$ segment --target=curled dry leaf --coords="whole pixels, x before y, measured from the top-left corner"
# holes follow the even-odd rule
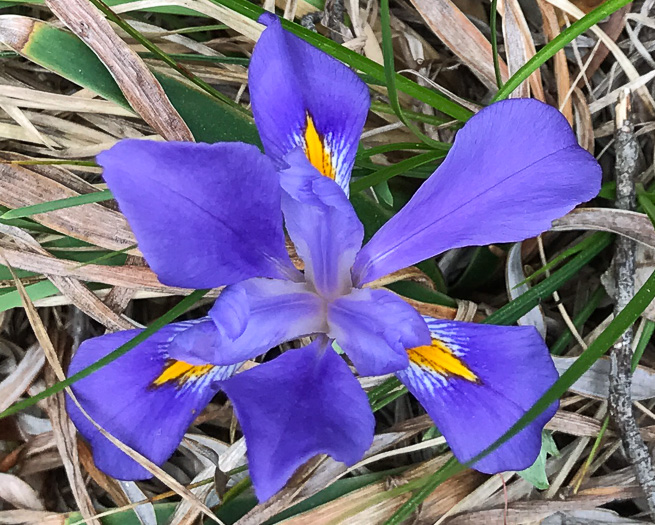
[[[141,525],[157,525],[157,521],[153,504],[148,502],[135,506],[133,510]],[[131,504],[147,500],[146,496],[134,481],[118,481],[120,487]]]
[[[625,236],[651,248],[655,248],[655,230],[647,215],[641,213],[623,210],[607,208],[591,208],[577,209],[552,223],[551,231],[590,230],[595,231],[605,231]]]

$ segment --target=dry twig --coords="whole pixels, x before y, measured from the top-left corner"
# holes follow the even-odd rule
[[[613,347],[611,352],[610,389],[609,400],[611,413],[620,435],[626,453],[635,471],[636,477],[646,496],[651,516],[655,518],[655,476],[649,451],[642,438],[632,410],[631,387],[631,368],[633,331],[631,326],[623,333]],[[639,146],[635,139],[632,126],[628,118],[628,98],[623,96],[617,107],[616,158],[616,204],[618,208],[628,210],[635,207],[635,190],[634,179],[637,172],[639,153]],[[616,286],[616,296],[615,315],[624,309],[634,294],[635,244],[633,240],[623,237],[618,237],[616,244],[614,259],[614,271]]]

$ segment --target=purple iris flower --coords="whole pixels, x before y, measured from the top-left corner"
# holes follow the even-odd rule
[[[107,183],[129,221],[144,256],[163,284],[193,289],[226,286],[206,318],[170,324],[124,356],[72,386],[87,412],[112,434],[159,465],[173,454],[190,423],[220,389],[231,399],[246,440],[251,478],[258,498],[263,501],[279,490],[302,463],[321,452],[350,465],[362,458],[374,438],[374,419],[366,395],[344,359],[332,349],[335,340],[362,377],[395,373],[429,413],[459,459],[466,462],[491,444],[525,413],[558,377],[544,342],[532,327],[502,327],[441,320],[422,316],[395,293],[372,285],[376,279],[456,247],[520,241],[548,230],[552,221],[598,193],[601,173],[593,157],[579,146],[568,123],[557,110],[530,99],[499,102],[477,113],[459,132],[447,158],[411,199],[363,248],[363,228],[347,197],[350,174],[369,105],[368,88],[347,67],[284,30],[275,16],[265,14],[260,21],[267,26],[255,48],[248,73],[254,117],[267,155],[246,143],[193,144],[125,140],[98,156]],[[554,404],[511,440],[474,465],[485,473],[524,469],[538,457],[542,429],[558,407]],[[98,468],[117,479],[146,479],[151,475],[108,441],[69,403],[70,417],[91,445]],[[85,340],[74,357],[69,373],[76,373],[137,335],[137,329]],[[241,373],[240,365],[279,344],[309,336],[312,342]],[[295,268],[285,248],[285,229],[304,265],[304,273]]]

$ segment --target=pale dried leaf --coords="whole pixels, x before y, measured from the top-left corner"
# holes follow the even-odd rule
[[[36,215],[32,219],[50,228],[71,237],[111,250],[121,250],[137,244],[123,215],[98,203],[94,203]],[[65,186],[61,183],[41,174],[36,170],[0,162],[0,204],[12,209],[75,196],[81,193]]]
[[[523,268],[521,253],[522,243],[519,242],[514,244],[510,249],[507,256],[506,267],[506,281],[507,293],[510,301],[527,292],[530,288],[528,284],[524,282],[526,278]],[[534,326],[543,338],[546,339],[546,324],[543,312],[540,306],[536,306],[518,320],[517,323],[524,326]]]
[[[33,488],[23,480],[12,474],[4,473],[0,473],[0,500],[4,500],[13,506],[20,509],[39,510],[44,510],[45,508],[39,496]]]

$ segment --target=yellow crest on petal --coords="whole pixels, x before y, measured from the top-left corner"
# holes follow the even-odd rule
[[[407,350],[410,361],[423,369],[427,371],[436,373],[446,378],[451,377],[455,377],[474,382],[481,382],[476,374],[470,370],[466,364],[459,358],[447,344],[440,340],[433,337],[431,344],[412,348]]]
[[[331,153],[324,137],[320,135],[316,128],[312,118],[308,112],[306,127],[304,133],[304,150],[307,157],[311,164],[323,175],[333,180],[335,179],[335,169],[332,162]]]
[[[214,365],[193,365],[185,362],[172,359],[167,359],[163,372],[150,384],[154,388],[162,386],[168,383],[175,383],[177,387],[182,387],[189,381],[195,381],[207,375],[214,367]]]

